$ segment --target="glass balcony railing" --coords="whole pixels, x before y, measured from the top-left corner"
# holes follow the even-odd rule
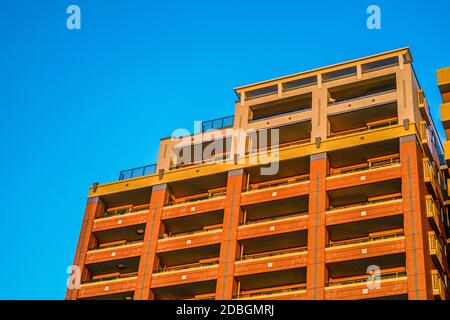
[[[213,228],[205,229],[193,231],[178,233],[172,234],[168,234],[166,233],[160,236],[159,239],[165,239],[174,238],[182,236],[191,235],[196,235],[210,232],[215,231],[221,230],[224,228],[222,227],[215,227]]]
[[[270,252],[259,253],[257,254],[246,255],[236,260],[239,261],[243,261],[256,259],[268,257],[273,257],[277,256],[290,254],[295,253],[306,252],[308,247],[304,246],[306,247],[294,248],[288,249]]]
[[[347,280],[335,282],[331,282],[326,285],[327,287],[331,287],[345,285],[355,284],[364,283],[368,281],[369,275],[357,279]],[[383,273],[379,276],[381,281],[390,279],[401,278],[406,277],[407,274],[406,271],[400,271],[396,272],[391,272]]]
[[[241,294],[236,295],[232,298],[237,299],[252,298],[256,298],[262,296],[281,294],[297,293],[306,291],[306,285],[299,285],[301,286],[291,288],[281,289],[277,289],[264,291],[254,292],[255,293]]]
[[[346,245],[357,244],[373,242],[389,239],[393,239],[403,237],[405,233],[401,232],[396,232],[398,233],[389,234],[385,235],[375,236],[359,239],[341,241],[328,244],[327,247],[329,248],[333,248]]]
[[[81,282],[81,284],[95,283],[102,282],[111,281],[121,279],[125,279],[135,277],[137,276],[137,272],[133,272],[131,273],[121,274],[119,275],[109,276],[101,278],[93,279],[86,280]]]
[[[218,265],[219,261],[220,260],[214,260],[216,261],[196,263],[184,265],[173,266],[160,268],[155,271],[154,273],[161,273],[175,271],[191,269],[196,268]]]
[[[329,176],[334,176],[352,173],[357,172],[365,171],[379,168],[400,164],[400,158],[398,157],[394,157],[392,158],[366,164],[362,166],[349,168],[347,169],[343,169],[339,170],[339,172],[330,173]]]
[[[119,180],[131,179],[132,178],[148,175],[153,174],[156,172],[156,164],[151,164],[153,165],[149,165],[120,171],[119,178]]]
[[[398,200],[402,199],[402,196],[394,196],[396,197],[391,197],[364,202],[351,204],[342,206],[330,207],[327,211],[339,210],[344,209],[361,206],[367,206],[390,201]]]
[[[228,117],[224,117],[211,120],[205,121],[201,123],[201,132],[205,132],[209,130],[214,129],[218,130],[223,128],[232,127],[234,123],[234,116],[226,116]]]

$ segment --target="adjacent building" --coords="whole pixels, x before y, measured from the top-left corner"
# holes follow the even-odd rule
[[[425,95],[414,72],[410,50],[405,48],[236,88],[237,99],[233,116],[203,122],[195,134],[162,139],[156,165],[121,171],[118,181],[93,185],[90,189],[74,263],[81,270],[81,286],[67,290],[66,299],[334,299],[448,299],[449,260],[447,255],[449,231],[447,184],[449,153],[444,153]],[[441,107],[445,129],[450,129],[449,70],[439,81],[444,100]]]

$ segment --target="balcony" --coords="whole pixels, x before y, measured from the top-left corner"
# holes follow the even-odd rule
[[[165,205],[166,207],[183,205],[186,204],[190,204],[208,200],[219,198],[225,198],[226,196],[226,189],[224,188],[223,190],[213,191],[207,193],[199,194],[187,197],[181,200],[171,200]]]
[[[117,280],[126,279],[137,278],[137,272],[130,272],[132,273],[118,274],[96,277],[88,280],[82,281],[81,284],[87,284],[100,283],[109,282]]]
[[[331,172],[330,172],[329,176],[337,176],[347,174],[364,171],[377,169],[400,164],[400,156],[387,156],[389,157],[384,157],[376,159],[372,159],[367,163],[346,167],[335,169]]]
[[[247,134],[247,147],[246,155],[255,155],[264,152],[269,153],[274,150],[275,151],[301,145],[306,144],[311,142],[311,120],[306,120],[304,121],[299,121],[295,123],[287,124],[279,124],[276,126],[268,128],[266,127],[258,128],[255,130],[249,130]]]
[[[135,168],[131,169],[125,170],[120,171],[119,178],[118,180],[123,180],[153,174],[156,172],[156,164],[151,164],[153,165],[149,165]]]
[[[297,286],[283,289],[272,289],[255,292],[252,293],[235,295],[232,299],[243,300],[248,300],[271,299],[287,299],[291,296],[295,296],[301,294],[306,294],[306,285],[301,285]]]
[[[370,243],[383,241],[385,240],[404,239],[404,233],[402,232],[397,232],[395,233],[376,236],[372,236],[364,238],[355,239],[335,242],[331,243],[327,245],[327,249],[331,249],[343,246],[351,246]]]
[[[432,123],[432,120],[429,106],[425,95],[423,90],[421,89],[419,89],[417,93],[418,102],[418,106],[421,113],[424,119],[426,119],[427,124],[428,123]]]
[[[442,300],[446,300],[446,293],[447,289],[438,270],[432,270],[432,274],[431,275],[432,279],[432,283],[433,295],[438,299]]]
[[[304,253],[307,251],[307,247],[300,247],[298,248],[292,248],[281,250],[268,252],[253,254],[244,255],[236,261],[243,261],[256,259],[260,259],[270,257],[274,257],[278,256],[289,255],[299,253]]]
[[[445,257],[443,249],[441,244],[438,239],[438,238],[435,233],[436,232],[431,231],[429,232],[428,233],[430,254],[437,268],[438,267],[441,272],[444,268],[443,263],[443,257]]]
[[[358,284],[367,283],[368,279],[368,275],[364,275],[357,279],[338,281],[328,283],[327,287],[346,286],[352,286],[356,284]],[[394,279],[405,278],[407,274],[406,275],[406,271],[396,271],[398,272],[393,272],[381,273],[380,276],[380,280],[383,281]]]
[[[112,260],[124,259],[137,256],[140,256],[143,244],[143,240],[138,240],[136,241],[131,241],[127,242],[125,241],[118,243],[110,244],[99,247],[92,248],[87,252],[86,259],[86,264],[90,264],[102,262]]]
[[[427,217],[430,223],[435,230],[440,234],[441,234],[441,225],[438,208],[432,196],[428,195],[426,197],[426,201]]]
[[[110,300],[115,299],[125,299],[129,300],[133,295],[133,291],[135,290],[137,275],[137,273],[128,273],[130,274],[125,274],[110,276],[102,278],[92,279],[87,281],[83,281],[80,287],[78,295],[78,299],[94,299],[99,300],[106,299]]]
[[[359,221],[380,218],[386,218],[391,216],[400,215],[403,213],[403,200],[401,196],[392,196],[376,198],[374,200],[346,205],[339,207],[330,208],[326,213],[326,222],[328,226],[349,223],[355,221]]]
[[[213,280],[195,282],[191,283],[185,283],[174,285],[167,285],[156,287],[152,287],[152,291],[155,295],[155,300],[215,300],[215,293],[217,282],[214,278]]]
[[[328,106],[331,106],[335,104],[348,103],[361,99],[368,98],[373,98],[380,95],[397,91],[396,90],[396,77],[394,73],[389,75],[375,78],[367,80],[359,81],[335,87],[329,88],[329,102]]]
[[[111,208],[108,209],[104,212],[103,216],[97,217],[96,219],[108,218],[109,217],[134,213],[141,213],[148,212],[149,208],[148,204],[144,205],[140,205],[136,206],[132,205],[128,205],[119,207]]]
[[[154,271],[154,273],[162,273],[169,272],[186,270],[190,269],[208,267],[216,265],[218,265],[219,262],[218,257],[216,260],[208,262],[200,262],[183,265],[174,266],[170,267],[166,267],[160,268]]]
[[[304,111],[311,110],[312,102],[312,93],[308,93],[298,96],[296,96],[258,104],[251,105],[250,108],[249,123],[265,120],[289,114],[293,114]]]

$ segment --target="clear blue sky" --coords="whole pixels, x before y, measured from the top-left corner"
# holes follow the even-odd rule
[[[246,1],[228,0],[224,1],[72,0],[47,0],[43,1],[1,0],[0,5],[0,72],[1,185],[2,205],[0,232],[3,244],[0,256],[0,264],[5,269],[0,274],[0,299],[63,299],[65,293],[66,269],[72,262],[84,210],[88,188],[94,181],[105,182],[117,179],[119,170],[155,162],[160,137],[169,136],[174,128],[192,128],[193,120],[206,120],[232,114],[235,100],[233,87],[410,45],[415,61],[415,69],[431,103],[433,115],[437,124],[440,100],[436,83],[436,69],[450,65],[450,42],[448,38],[450,27],[450,4],[449,0],[423,1],[373,1],[382,9],[382,30],[372,32],[366,28],[366,9],[372,2],[362,0],[350,1]],[[71,4],[80,5],[82,12],[82,31],[69,31],[66,27],[66,7]]]

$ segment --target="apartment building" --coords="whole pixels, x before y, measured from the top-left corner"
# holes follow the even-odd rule
[[[414,72],[410,50],[404,48],[236,88],[237,99],[233,116],[203,122],[198,133],[161,139],[157,164],[121,171],[118,181],[91,185],[74,262],[81,272],[81,285],[67,290],[66,299],[243,299],[449,299],[448,280],[450,275],[448,254],[449,225],[447,185],[448,171],[443,151],[425,95]]]

